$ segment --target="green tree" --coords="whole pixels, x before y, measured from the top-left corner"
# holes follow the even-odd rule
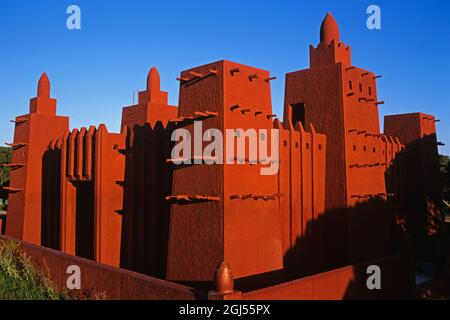
[[[12,155],[11,148],[5,147],[0,147],[0,186],[2,186],[9,181],[10,169],[10,168],[5,167],[2,165],[11,163]]]

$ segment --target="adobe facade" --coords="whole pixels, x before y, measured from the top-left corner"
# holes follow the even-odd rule
[[[285,83],[285,102],[282,122],[272,113],[271,82],[274,78],[268,71],[224,60],[180,72],[179,106],[168,105],[168,92],[161,91],[159,74],[155,67],[149,71],[146,89],[139,93],[138,105],[123,107],[121,133],[109,132],[105,125],[69,130],[69,118],[57,115],[56,100],[50,97],[50,81],[44,73],[39,81],[37,97],[31,100],[29,113],[15,118],[13,157],[6,235],[74,255],[168,280],[207,287],[212,284],[216,267],[225,262],[231,267],[237,286],[243,289],[253,288],[256,283],[278,283],[389,255],[398,250],[398,216],[407,217],[409,223],[424,229],[427,223],[416,224],[415,220],[424,221],[429,203],[439,204],[438,158],[434,117],[422,114],[388,116],[385,120],[385,134],[380,131],[378,108],[384,103],[378,100],[375,73],[352,65],[350,47],[341,42],[337,23],[329,13],[322,23],[318,47],[310,47],[310,69],[287,73]],[[236,163],[211,163],[193,148],[191,156],[195,164],[176,165],[171,153],[175,143],[171,137],[175,129],[183,129],[195,136],[195,121],[201,121],[203,130],[252,129],[267,133],[263,139],[271,141],[271,129],[278,129],[279,171],[274,175],[260,175],[263,164],[252,162],[250,158],[236,159]],[[416,210],[406,207],[413,197]]]

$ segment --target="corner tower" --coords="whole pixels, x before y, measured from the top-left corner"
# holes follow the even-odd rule
[[[56,116],[56,99],[50,98],[50,80],[44,72],[38,81],[37,97],[30,99],[30,112],[15,119],[14,143],[10,144],[13,150],[11,169],[11,175],[8,200],[9,206],[7,222],[6,235],[35,244],[41,245],[42,204],[42,176],[44,153],[47,149],[51,140],[62,136],[65,131],[69,129],[69,117]]]
[[[207,165],[208,159],[194,149],[192,153],[202,164],[174,167],[172,196],[168,198],[174,202],[171,208],[167,276],[168,280],[187,281],[212,281],[215,269],[223,260],[232,265],[235,279],[239,279],[283,269],[283,259],[280,218],[278,203],[277,175],[261,175],[260,170],[264,165],[252,162],[250,157],[236,159],[239,164],[219,164]],[[268,130],[273,128],[270,82],[271,77],[268,71],[224,60],[183,71],[179,79],[181,82],[179,100],[179,120],[187,124],[183,127],[190,132],[192,137],[196,136],[193,120],[202,120],[203,131],[215,128],[225,133],[227,129],[242,129],[245,133],[249,129],[263,129]],[[270,142],[269,130],[265,137]],[[202,150],[210,143],[204,142]],[[226,158],[236,156],[225,154]],[[224,146],[227,139],[224,134]],[[237,144],[235,136],[231,138]],[[248,144],[244,147],[248,151]]]

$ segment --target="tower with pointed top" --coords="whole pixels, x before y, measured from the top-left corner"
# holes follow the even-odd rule
[[[177,107],[168,105],[168,93],[160,90],[160,76],[156,67],[152,67],[147,76],[147,87],[145,91],[139,92],[138,104],[132,106],[124,107],[122,113],[122,121],[121,130],[123,133],[127,126],[132,127],[135,125],[144,125],[145,123],[149,123],[153,126],[157,121],[161,121],[165,125],[171,120],[176,118],[178,113]]]
[[[311,44],[310,49],[310,64],[311,68],[315,68],[331,64],[341,63],[344,65],[351,65],[351,53],[350,46],[346,46],[344,43],[340,42],[340,36],[338,24],[334,18],[330,13],[327,13],[321,25],[320,32],[320,42],[315,49]]]
[[[401,148],[399,141],[381,135],[379,122],[378,107],[381,103],[377,98],[376,82],[377,76],[371,72],[351,65],[351,49],[340,40],[339,28],[335,19],[328,13],[323,20],[320,30],[320,42],[317,47],[310,46],[310,68],[286,74],[286,85],[284,113],[284,121],[294,124],[301,122],[305,128],[313,124],[317,131],[327,135],[326,202],[326,214],[324,218],[325,231],[330,247],[329,264],[341,265],[385,253],[389,236],[387,231],[385,239],[376,234],[376,230],[365,230],[361,223],[367,220],[362,215],[377,215],[366,210],[361,215],[353,214],[349,215],[347,209],[362,207],[364,203],[375,202],[386,203],[387,197],[385,174],[388,164]],[[358,250],[358,243],[353,239],[366,239],[364,246],[369,256]],[[383,208],[372,205],[379,210],[379,217],[383,216]],[[383,224],[390,220],[386,218],[378,223]],[[390,226],[385,226],[386,230],[390,230]]]
[[[28,114],[17,117],[14,121],[15,125],[14,141],[11,145],[13,150],[9,194],[9,203],[6,235],[35,244],[41,244],[41,207],[43,159],[44,153],[52,139],[62,134],[69,129],[69,117],[56,116],[56,99],[50,98],[50,80],[44,72],[38,82],[37,96],[30,100],[30,110]]]
[[[50,98],[50,81],[45,71],[41,76],[38,82],[37,97],[30,99],[30,113],[34,113],[52,115],[56,115],[56,99]]]

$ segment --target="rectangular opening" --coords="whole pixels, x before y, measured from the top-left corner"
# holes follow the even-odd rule
[[[291,121],[293,126],[295,127],[298,121],[299,122],[305,127],[305,103],[296,103],[298,104],[293,104],[289,107],[291,107]]]

